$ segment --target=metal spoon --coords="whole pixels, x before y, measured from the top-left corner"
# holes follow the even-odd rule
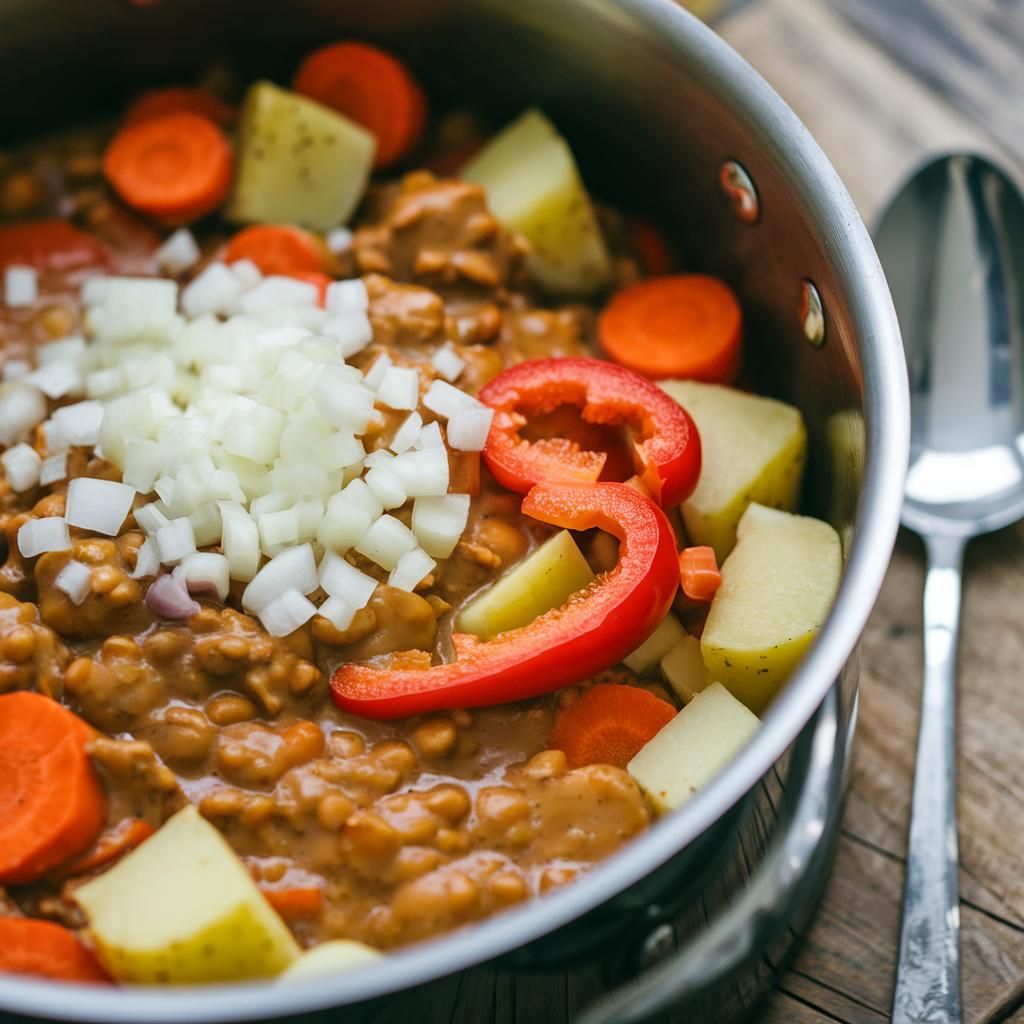
[[[928,564],[924,595],[924,680],[913,793],[899,954],[892,1017],[894,1024],[960,1021],[958,849],[956,811],[956,667],[964,548],[970,538],[1007,526],[1024,516],[1024,199],[1004,173],[979,156],[951,155],[925,165],[906,183],[884,215],[875,239],[901,323],[910,377],[912,418],[911,452],[902,522],[924,539]]]

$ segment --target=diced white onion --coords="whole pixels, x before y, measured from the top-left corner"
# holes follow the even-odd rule
[[[335,504],[343,502],[354,506],[367,512],[373,520],[377,518],[382,514],[382,506],[369,490],[364,480],[356,479],[347,484],[341,492],[330,499],[328,508]]]
[[[332,253],[339,254],[346,252],[351,248],[353,240],[353,233],[347,227],[338,227],[328,231],[325,236],[325,243],[327,247]]]
[[[392,367],[393,363],[390,357],[387,353],[381,353],[377,358],[369,369],[365,373],[363,382],[366,387],[374,391],[378,389],[383,381],[388,369]]]
[[[312,397],[317,409],[332,426],[362,434],[366,430],[373,407],[374,395],[370,389],[362,384],[354,382],[342,367],[329,366],[319,375],[313,388]]]
[[[104,416],[104,407],[99,401],[87,400],[56,409],[53,414],[52,421],[56,433],[65,444],[61,446],[95,446],[100,440]]]
[[[460,375],[465,367],[465,360],[457,354],[451,342],[445,342],[434,354],[431,360],[433,366],[441,376],[450,382],[454,382]]]
[[[394,454],[385,449],[377,449],[363,456],[362,464],[364,468],[369,469],[387,465],[393,460]]]
[[[399,520],[392,516],[386,514],[374,521],[355,546],[355,550],[388,571],[395,568],[402,555],[416,547],[417,543],[415,535]]]
[[[338,630],[343,632],[349,628],[356,614],[358,609],[343,600],[336,597],[330,596],[317,608],[317,613],[326,619]]]
[[[154,502],[139,507],[133,512],[137,525],[148,535],[154,535],[159,529],[168,525],[170,520]]]
[[[43,459],[40,466],[39,475],[39,483],[44,486],[57,482],[66,478],[67,474],[67,451],[62,451]]]
[[[20,493],[27,491],[39,484],[42,460],[36,451],[29,445],[25,443],[20,443],[4,451],[0,458],[7,480],[15,492]]]
[[[258,614],[263,626],[271,636],[278,637],[287,636],[303,625],[317,614],[317,607],[296,589],[287,589],[263,608]]]
[[[101,299],[97,307],[98,332],[103,339],[113,344],[138,341],[144,339],[166,340],[180,324],[176,311],[178,285],[174,281],[158,278],[106,277],[104,281]]]
[[[330,316],[319,328],[320,333],[335,339],[339,347],[339,353],[342,358],[349,358],[363,350],[373,338],[372,327],[368,318],[364,313],[350,311],[334,316]]]
[[[164,452],[160,445],[151,440],[130,441],[126,446],[122,478],[124,482],[135,488],[140,494],[146,494],[152,491],[157,478],[163,468]]]
[[[131,509],[136,493],[135,488],[120,482],[83,477],[72,479],[68,487],[65,518],[69,525],[110,536],[117,536]]]
[[[479,408],[482,404],[471,396],[443,380],[434,380],[431,384],[423,399],[424,406],[442,418],[450,418],[458,412],[468,409]]]
[[[393,469],[386,465],[372,467],[364,478],[367,486],[373,495],[385,509],[391,509],[399,507],[407,501],[408,495],[401,479]]]
[[[82,375],[78,369],[71,363],[62,363],[56,362],[43,365],[27,376],[27,381],[37,387],[48,397],[54,399],[62,398],[71,393],[81,393],[84,385]]]
[[[413,504],[412,521],[412,530],[424,550],[435,558],[446,558],[450,556],[466,527],[470,505],[470,496],[466,494],[447,494],[449,495],[417,498]]]
[[[426,576],[434,570],[436,563],[423,549],[416,548],[402,556],[395,568],[390,574],[388,581],[389,585],[398,589],[412,592]]]
[[[262,278],[262,273],[255,262],[247,258],[232,262],[229,267],[243,289],[248,290],[258,285]]]
[[[299,513],[295,506],[278,511],[259,515],[258,524],[262,549],[269,554],[272,554],[297,544],[299,540]]]
[[[351,466],[359,465],[365,454],[364,444],[349,431],[340,431],[331,435],[318,444],[315,454],[318,463],[326,469],[345,469]]]
[[[22,381],[18,381],[0,386],[0,445],[7,447],[19,440],[46,417],[46,400],[38,389]]]
[[[189,269],[197,263],[201,255],[199,247],[191,231],[183,227],[176,230],[164,241],[154,254],[157,265],[173,275],[178,275]]]
[[[167,525],[159,528],[155,534],[155,539],[160,556],[161,562],[170,565],[178,563],[188,555],[196,551],[196,541],[193,525],[189,519],[185,517],[171,519]]]
[[[242,594],[242,606],[248,610],[258,614],[277,597],[289,589],[295,589],[301,594],[309,594],[318,587],[317,568],[311,544],[303,544],[280,553],[265,564],[254,577]]]
[[[188,519],[192,526],[196,546],[206,546],[217,542],[221,536],[222,526],[218,507],[212,503],[206,503],[198,507],[188,514]]]
[[[48,342],[40,346],[36,350],[37,363],[41,366],[49,365],[53,363],[70,363],[80,369],[85,363],[88,350],[84,338],[76,335]]]
[[[423,450],[445,447],[445,442],[438,422],[431,422],[423,427],[415,444],[415,448]]]
[[[135,568],[131,574],[135,579],[156,576],[159,571],[160,561],[159,553],[155,541],[151,538],[147,538],[137,551]]]
[[[8,308],[20,308],[30,306],[35,302],[38,296],[38,273],[32,266],[9,265],[6,269],[4,277],[4,293],[5,303]]]
[[[30,558],[45,552],[69,550],[71,546],[70,536],[66,520],[61,517],[44,517],[29,520],[20,527],[17,537],[19,551],[23,557]]]
[[[278,454],[280,437],[284,427],[284,417],[278,410],[262,405],[242,396],[235,396],[223,437],[223,446],[226,452],[260,463],[269,465]]]
[[[422,426],[422,418],[418,412],[413,411],[403,422],[393,436],[389,446],[392,452],[399,454],[408,450],[413,446],[419,436]]]
[[[222,554],[207,552],[196,552],[186,556],[182,561],[180,567],[189,593],[201,595],[205,593],[213,594],[222,602],[226,599],[229,589],[229,560]]]
[[[447,426],[447,440],[450,447],[455,450],[469,452],[482,451],[486,443],[494,413],[493,409],[482,407],[482,408],[461,410],[449,419]]]
[[[408,497],[443,495],[447,492],[449,484],[449,467],[448,456],[444,449],[435,448],[418,451],[409,451],[395,457],[389,468],[396,474]]]
[[[238,278],[223,262],[215,261],[207,265],[182,291],[181,302],[184,313],[191,318],[196,318],[204,314],[229,314],[237,307],[243,290]]]
[[[377,401],[393,409],[402,410],[415,410],[419,400],[419,371],[413,368],[388,366],[377,389]]]
[[[55,588],[63,592],[75,606],[79,606],[84,602],[90,591],[91,572],[88,566],[81,562],[71,559],[57,575],[54,581]]]
[[[165,574],[156,578],[147,591],[146,604],[156,614],[169,620],[183,620],[200,611],[200,605],[188,594],[184,579],[179,575]]]
[[[228,561],[230,578],[246,582],[250,581],[257,573],[261,556],[259,532],[257,525],[243,509],[226,509],[222,503],[221,509],[222,523],[221,547]]]
[[[368,603],[376,588],[377,581],[353,566],[340,556],[332,552],[327,552],[321,561],[318,570],[320,585],[329,596],[344,600],[357,611]]]
[[[356,312],[366,312],[369,303],[367,290],[363,281],[359,278],[350,279],[330,282],[326,290],[325,308],[331,313]],[[351,234],[349,233],[347,242],[351,245]]]
[[[5,361],[3,365],[2,378],[5,382],[24,378],[31,372],[31,364],[28,360],[11,358]]]
[[[272,275],[263,278],[256,286],[242,295],[239,306],[243,312],[251,314],[270,313],[289,307],[316,306],[318,299],[318,289],[316,285],[303,281],[283,276]]]
[[[119,368],[109,368],[91,372],[86,375],[85,382],[85,394],[92,399],[108,398],[114,395],[124,387],[124,380],[122,372]]]

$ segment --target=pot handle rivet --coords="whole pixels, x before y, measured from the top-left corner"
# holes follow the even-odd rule
[[[718,172],[718,186],[736,218],[743,223],[752,224],[759,220],[760,210],[758,195],[752,179],[744,167],[733,159],[724,161]]]
[[[673,926],[668,923],[662,923],[653,929],[644,941],[640,952],[639,965],[641,969],[646,969],[655,965],[668,956],[675,949],[675,936]]]
[[[816,348],[820,348],[824,345],[826,334],[826,324],[824,308],[818,289],[810,279],[803,279],[801,286],[801,296],[798,314],[805,336],[809,343]]]

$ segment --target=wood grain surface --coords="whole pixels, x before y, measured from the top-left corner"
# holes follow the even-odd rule
[[[870,226],[899,182],[929,153],[963,147],[996,156],[1020,178],[1024,159],[1024,5],[1018,0],[755,0],[723,19],[717,29],[770,81],[806,123],[837,168]],[[890,1019],[921,674],[921,602],[924,558],[918,541],[901,535],[880,600],[866,632],[863,653],[862,697],[852,785],[835,870],[820,911],[788,975],[756,1016],[758,1024],[806,1024],[825,1021],[876,1024]],[[964,1014],[967,1022],[1024,1021],[1024,648],[1024,528],[1017,527],[974,542],[969,549],[960,670],[960,824]]]

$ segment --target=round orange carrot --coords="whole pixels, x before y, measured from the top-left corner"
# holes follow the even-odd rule
[[[29,882],[41,877],[57,865],[74,857],[93,844],[102,827],[106,813],[104,794],[84,748],[92,732],[82,720],[51,699],[32,692],[15,692],[0,697],[0,884]]]
[[[317,886],[291,886],[283,888],[262,888],[262,893],[273,908],[287,921],[296,918],[314,916],[323,909],[323,890]]]
[[[294,89],[354,120],[376,136],[377,142],[375,166],[382,167],[396,163],[409,155],[420,141],[426,122],[427,101],[422,89],[403,64],[390,54],[371,46],[355,42],[344,42],[326,46],[309,55],[300,66],[293,82]]]
[[[599,318],[599,340],[607,355],[621,364],[655,379],[678,377],[714,382],[731,382],[739,373],[741,350],[741,310],[730,288],[717,278],[701,275],[668,275],[638,282],[622,290],[613,297]]]
[[[124,126],[110,143],[104,156],[104,172],[111,185],[126,204],[144,213],[169,223],[184,223],[209,213],[224,201],[230,188],[232,175],[232,152],[224,133],[212,122],[194,113],[180,112],[155,116]]]
[[[682,550],[679,555],[681,589],[685,596],[691,600],[703,603],[710,603],[721,583],[721,574],[718,567],[714,549],[708,546],[692,546]]]
[[[110,979],[100,966],[92,952],[78,940],[74,932],[53,922],[26,918],[2,917],[0,921],[0,973],[22,974],[72,982],[110,983]]]
[[[599,763],[624,767],[643,746],[674,717],[676,711],[673,706],[641,688],[625,685],[603,683],[590,687],[577,702],[558,712],[549,742],[549,748],[563,750],[570,767]]]
[[[88,873],[119,859],[154,834],[155,830],[150,824],[139,818],[130,817],[121,820],[116,825],[102,833],[93,845],[78,857],[60,867],[58,876],[64,878]]]
[[[193,113],[223,127],[229,126],[235,119],[235,111],[211,93],[188,87],[167,87],[146,92],[133,102],[124,114],[123,123],[127,125],[169,113]]]
[[[229,263],[244,259],[254,262],[263,274],[292,275],[301,272],[323,273],[326,251],[322,242],[311,233],[295,226],[283,224],[261,224],[242,229],[229,240],[223,255],[224,261]]]

